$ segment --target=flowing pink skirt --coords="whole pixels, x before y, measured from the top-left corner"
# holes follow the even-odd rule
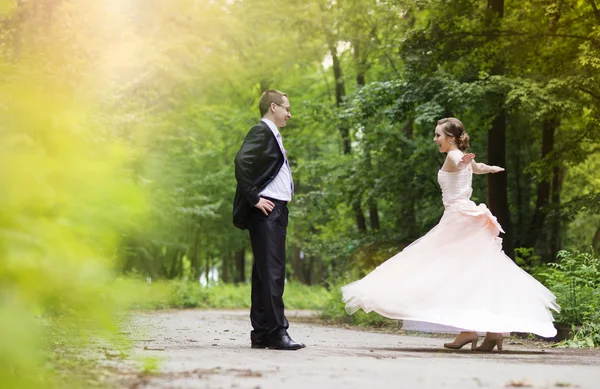
[[[502,251],[501,240],[498,235],[502,229],[485,205],[476,206],[472,201],[464,201],[447,208],[439,224],[421,238],[379,266],[365,277],[342,288],[342,295],[348,313],[352,314],[359,309],[369,312],[374,311],[385,317],[404,320],[403,329],[454,333],[462,330],[482,332],[497,332],[501,333],[518,332],[534,333],[544,337],[551,337],[556,334],[550,309],[559,310],[555,297],[549,290],[520,268]]]

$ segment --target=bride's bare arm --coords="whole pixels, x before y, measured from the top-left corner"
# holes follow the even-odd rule
[[[451,163],[454,168],[461,170],[465,168],[472,160],[475,157],[474,154],[464,154],[458,150],[454,150],[447,153],[447,158]]]
[[[472,160],[471,163],[472,169],[475,174],[491,174],[503,171],[506,169],[496,166],[492,166],[482,163],[478,163],[474,160]]]

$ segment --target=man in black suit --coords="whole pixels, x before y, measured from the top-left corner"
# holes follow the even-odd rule
[[[305,347],[304,344],[293,341],[287,332],[289,325],[284,313],[283,294],[284,290],[286,250],[285,243],[288,220],[288,211],[287,204],[291,199],[293,192],[293,180],[279,129],[285,127],[287,122],[291,118],[289,101],[286,94],[276,90],[268,90],[262,94],[259,104],[259,108],[262,120],[249,131],[235,159],[235,171],[237,186],[233,209],[233,222],[236,227],[249,230],[254,259],[252,270],[252,289],[250,317],[253,328],[251,332],[251,348],[266,348],[288,350],[295,350]]]

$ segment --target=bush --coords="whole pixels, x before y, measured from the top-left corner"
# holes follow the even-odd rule
[[[540,256],[535,253],[535,249],[527,247],[520,247],[514,249],[515,255],[515,263],[521,268],[529,273],[533,273],[540,269],[542,261]]]
[[[593,347],[600,347],[600,323],[593,323],[589,322],[584,324],[578,329],[574,329],[574,334],[572,338],[559,343],[556,347],[582,348]]]
[[[321,317],[324,319],[329,320],[362,326],[377,327],[393,327],[397,328],[399,325],[399,321],[388,319],[374,312],[366,313],[361,310],[349,316],[345,310],[345,305],[342,300],[341,287],[344,284],[337,284],[332,288],[329,299],[323,304],[321,312]]]
[[[534,275],[540,280],[556,295],[558,303],[561,307],[561,312],[554,316],[558,323],[577,326],[587,323],[598,323],[600,316],[600,259],[592,253],[584,253],[577,251],[570,252],[562,250],[557,254],[558,262],[548,264],[537,271]]]

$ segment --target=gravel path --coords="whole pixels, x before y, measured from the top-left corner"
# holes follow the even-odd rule
[[[327,388],[361,389],[392,388],[439,388],[458,389],[520,387],[543,388],[600,388],[600,350],[573,350],[549,348],[546,344],[510,339],[505,340],[505,351],[488,353],[476,352],[467,349],[455,351],[443,349],[441,345],[452,337],[427,337],[364,331],[331,327],[304,322],[307,312],[288,312],[291,338],[305,343],[307,348],[296,351],[259,350],[249,348],[250,324],[247,311],[181,310],[137,314],[131,326],[135,346],[127,360],[140,366],[142,360],[158,360],[158,370],[153,374],[139,374],[121,386],[152,389],[175,388],[304,389]]]

